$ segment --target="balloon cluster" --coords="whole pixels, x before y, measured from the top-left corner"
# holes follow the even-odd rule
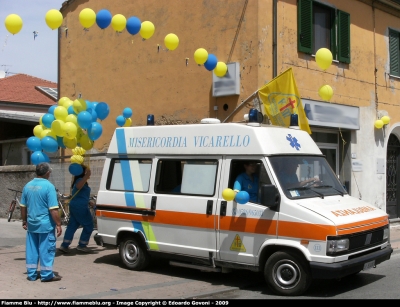
[[[108,104],[104,102],[92,102],[80,98],[73,101],[67,97],[62,97],[57,104],[50,107],[47,113],[40,117],[39,124],[34,127],[33,132],[34,136],[28,138],[27,143],[28,148],[32,151],[31,160],[33,164],[48,161],[48,156],[42,150],[49,153],[55,153],[59,148],[65,148],[74,149],[79,146],[86,150],[90,150],[93,146],[94,141],[100,137],[103,129],[101,124],[96,120],[104,120],[108,115],[110,110]]]
[[[226,74],[228,70],[227,65],[223,62],[218,61],[217,57],[213,54],[209,54],[204,48],[198,48],[194,53],[194,58],[195,62],[199,65],[204,65],[205,68],[209,71],[215,70],[214,71],[215,75],[219,77],[224,77]]]
[[[240,191],[237,193],[235,193],[232,189],[228,188],[227,188],[222,191],[222,195],[223,199],[227,201],[231,201],[235,199],[236,202],[240,204],[244,204],[248,202],[250,198],[249,193],[245,191]]]
[[[132,122],[131,118],[132,114],[132,110],[129,108],[125,108],[123,111],[122,115],[117,116],[116,118],[116,122],[118,126],[123,127],[127,127],[131,126]]]
[[[73,155],[70,160],[71,163],[69,167],[69,171],[72,175],[77,176],[81,174],[82,174],[83,170],[82,163],[83,165],[84,159],[84,155],[86,151],[86,150],[81,147],[79,147],[77,146],[76,148],[72,149]]]
[[[315,57],[317,64],[321,69],[325,71],[327,69],[328,69],[332,62],[333,58],[332,54],[330,50],[326,48],[321,48],[316,52]],[[331,86],[329,85],[322,85],[319,89],[318,93],[321,98],[326,101],[329,101],[333,95],[333,90]]]

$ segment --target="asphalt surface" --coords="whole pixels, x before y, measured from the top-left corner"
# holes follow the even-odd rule
[[[26,280],[25,257],[25,231],[20,220],[13,220],[9,222],[5,219],[0,219],[0,277],[0,298],[5,299],[159,299],[176,299],[200,297],[242,288],[254,282],[262,282],[254,272],[243,271],[238,274],[229,274],[202,272],[196,270],[173,267],[166,265],[157,267],[143,272],[131,271],[124,268],[120,261],[117,249],[105,249],[96,245],[92,238],[88,247],[93,251],[88,255],[75,250],[81,230],[78,230],[71,245],[71,254],[64,254],[57,250],[54,267],[54,271],[64,278],[60,281],[47,283],[43,283],[38,280],[33,282]],[[390,233],[392,246],[396,254],[400,252],[400,225],[392,225]],[[57,239],[57,248],[61,244],[63,235]],[[63,226],[63,234],[65,231],[65,226]],[[93,235],[98,231],[94,230]]]

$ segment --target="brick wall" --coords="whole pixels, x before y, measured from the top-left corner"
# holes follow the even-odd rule
[[[35,165],[14,165],[12,166],[0,166],[0,218],[6,218],[8,214],[9,205],[14,196],[14,192],[7,190],[10,188],[21,191],[27,182],[31,181],[35,176]],[[50,164],[53,170],[49,179],[62,194],[70,194],[70,188],[72,176],[69,172],[69,168],[70,162],[65,162],[51,161]],[[90,159],[89,166],[92,172],[91,177],[88,182],[91,189],[91,194],[97,194],[99,189],[100,182],[105,159],[104,155],[99,157],[91,157]],[[13,219],[20,219],[20,210],[16,209],[13,214]],[[18,194],[19,198],[22,195]]]

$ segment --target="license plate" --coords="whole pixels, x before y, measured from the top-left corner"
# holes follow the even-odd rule
[[[375,265],[375,260],[368,262],[364,264],[363,270],[367,270],[373,268]]]

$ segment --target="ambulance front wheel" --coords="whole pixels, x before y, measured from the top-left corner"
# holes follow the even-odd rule
[[[270,288],[276,293],[280,295],[293,296],[300,295],[306,291],[310,285],[312,280],[311,279],[310,271],[305,261],[294,254],[289,252],[276,252],[270,256],[266,263],[264,270],[264,276]]]
[[[150,256],[144,246],[137,238],[127,236],[123,238],[119,246],[119,251],[120,257],[124,265],[129,269],[138,271],[143,270],[149,265],[150,260]]]

